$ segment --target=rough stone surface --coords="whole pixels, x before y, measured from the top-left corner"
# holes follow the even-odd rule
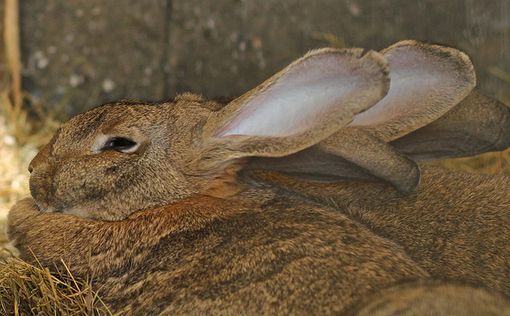
[[[144,1],[129,0],[119,1],[81,0],[72,1],[60,0],[39,1],[35,0],[20,1],[22,28],[22,42],[24,69],[24,86],[34,97],[51,106],[65,106],[69,112],[74,113],[99,103],[121,98],[161,98],[163,94],[163,73],[160,68],[167,49],[166,0]]]
[[[375,49],[380,49],[402,39],[415,39],[443,43],[465,50],[473,59],[478,71],[481,87],[503,98],[503,91],[508,91],[508,85],[490,73],[489,69],[495,66],[510,73],[510,2],[503,0],[480,1],[468,0],[443,1],[439,0],[412,1],[402,0],[322,0],[318,1],[298,0],[281,1],[277,0],[253,1],[219,0],[205,3],[199,0],[174,1],[171,28],[171,41],[170,62],[172,69],[171,91],[192,91],[201,92],[210,97],[226,95],[236,95],[252,87],[310,49],[328,45],[327,37],[332,36],[344,41],[347,46],[357,46]]]
[[[115,1],[83,0],[72,1],[58,0],[39,1],[27,0],[21,2],[25,89],[51,106],[65,104],[74,113],[93,105],[120,98],[158,99],[171,97],[180,92],[191,91],[210,97],[236,96],[259,83],[310,49],[325,46],[332,41],[339,45],[356,46],[379,49],[403,39],[416,39],[443,43],[463,49],[472,57],[476,67],[481,88],[489,94],[504,99],[510,99],[509,84],[500,78],[502,72],[510,73],[510,2],[506,0],[477,1],[473,0],[426,0],[422,1],[392,0],[373,1],[369,0],[226,0],[204,1],[197,0]]]

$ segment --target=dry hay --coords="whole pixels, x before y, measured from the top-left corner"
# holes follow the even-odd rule
[[[8,133],[6,124],[4,118],[0,115],[0,258],[8,256],[12,252],[16,250],[8,245],[5,229],[5,222],[8,210],[13,205],[15,201],[27,195],[28,193],[28,173],[26,169],[28,162],[35,154],[35,148],[28,147],[21,147],[16,143],[16,139]]]
[[[48,269],[34,266],[15,258],[11,258],[0,264],[0,314],[5,315],[113,315],[92,289],[90,283],[77,280],[69,273],[69,269],[63,272],[51,274]]]

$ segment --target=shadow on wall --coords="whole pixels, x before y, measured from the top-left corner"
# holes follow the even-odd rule
[[[286,1],[272,0],[247,1],[233,0],[202,1],[192,0],[122,1],[79,0],[75,1],[53,0],[43,1],[27,0],[20,1],[24,86],[33,97],[50,106],[64,105],[68,113],[80,112],[94,105],[119,98],[164,99],[185,91],[201,93],[208,97],[235,96],[254,86],[283,66],[310,49],[330,44],[380,49],[402,39],[409,38],[443,43],[463,49],[472,57],[477,69],[481,90],[502,100],[510,98],[510,2],[506,0],[481,1],[469,0],[427,0],[423,1],[391,0],[376,1],[366,0],[290,0]]]

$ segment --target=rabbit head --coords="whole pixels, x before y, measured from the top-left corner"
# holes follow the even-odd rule
[[[37,155],[29,165],[31,193],[42,211],[70,213],[84,217],[111,219],[118,219],[130,214],[137,203],[149,206],[163,203],[171,198],[177,199],[190,195],[192,188],[178,169],[178,165],[172,164],[183,151],[182,147],[191,145],[190,137],[196,136],[193,129],[206,116],[207,110],[199,107],[195,101],[184,98],[176,99],[174,103],[157,105],[123,102],[103,105],[75,117],[61,126],[52,139]],[[188,105],[188,114],[183,121],[184,104]],[[168,138],[168,132],[176,137]]]
[[[387,93],[389,82],[386,61],[379,53],[360,49],[337,50],[333,49],[321,49],[309,53],[249,92],[218,110],[219,105],[188,94],[177,97],[173,102],[152,104],[132,102],[120,102],[103,105],[75,117],[60,127],[52,139],[30,163],[30,190],[39,208],[47,212],[63,212],[89,218],[107,220],[119,220],[140,209],[163,205],[198,193],[216,196],[227,196],[239,189],[239,185],[228,185],[235,182],[235,174],[247,157],[278,157],[291,154],[316,144],[350,122],[356,114],[369,108]]]

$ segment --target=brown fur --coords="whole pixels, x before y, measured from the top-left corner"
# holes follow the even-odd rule
[[[377,102],[388,91],[387,63],[380,54],[357,49],[340,51],[325,49],[307,55],[247,94],[231,102],[222,110],[220,105],[190,94],[179,96],[172,102],[156,104],[123,102],[104,105],[82,114],[65,123],[31,164],[30,188],[33,198],[20,201],[9,214],[9,236],[15,241],[23,259],[34,262],[33,254],[42,265],[59,269],[63,259],[77,277],[90,278],[113,311],[125,314],[187,314],[191,313],[262,314],[339,314],[372,293],[409,280],[430,279],[430,274],[443,278],[463,279],[509,293],[505,280],[508,275],[507,252],[505,234],[508,224],[508,198],[496,194],[495,187],[508,179],[490,181],[482,177],[465,178],[427,171],[424,184],[417,193],[404,197],[382,184],[343,182],[332,185],[318,185],[266,173],[256,178],[236,177],[251,157],[285,157],[325,140],[360,112]],[[290,73],[296,73],[325,56],[342,60],[357,73],[359,86],[346,94],[344,107],[329,109],[307,129],[286,137],[249,135],[215,136],[238,112],[245,102],[274,87]],[[375,175],[392,179],[403,170],[409,170],[410,179],[404,187],[415,185],[418,177],[416,165],[377,139],[369,138],[373,147],[388,151],[391,162],[371,163],[372,153],[363,152],[361,157],[347,156],[351,160],[372,168]],[[125,138],[136,144],[131,151],[105,149],[108,140]],[[487,185],[478,192],[468,185]],[[335,146],[325,141],[326,149],[335,152]],[[500,197],[491,202],[484,194]],[[410,168],[394,164],[411,164]],[[382,170],[388,166],[400,168]]]
[[[415,193],[408,196],[404,196],[382,182],[354,181],[342,181],[332,184],[323,184],[306,182],[281,175],[266,173],[257,173],[262,179],[296,192],[337,209],[351,218],[367,226],[376,234],[394,241],[403,247],[411,257],[434,276],[444,278],[463,280],[484,285],[510,295],[510,234],[510,195],[507,189],[510,182],[510,177],[506,175],[496,175],[490,176],[448,171],[440,168],[422,166],[423,175],[422,182]]]
[[[114,222],[93,221],[72,216],[39,213],[30,198],[16,204],[9,218],[11,238],[15,239],[24,259],[33,261],[32,251],[44,266],[51,266],[63,259],[77,276],[83,278],[93,276],[102,298],[116,312],[136,314],[187,314],[218,313],[237,314],[337,314],[368,292],[399,282],[427,277],[427,273],[406,256],[400,248],[340,214],[326,208],[262,189],[250,189],[234,199],[224,200],[204,196],[187,199],[166,207],[135,213],[124,221]]]

